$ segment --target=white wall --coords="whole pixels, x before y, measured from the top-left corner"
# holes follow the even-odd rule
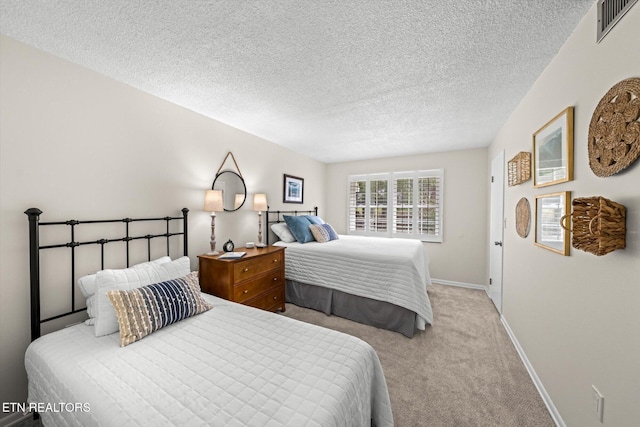
[[[596,44],[596,9],[594,5],[506,123],[490,147],[488,158],[493,158],[499,150],[505,149],[507,161],[521,151],[532,151],[532,133],[568,106],[575,106],[575,180],[570,182],[534,190],[532,181],[505,190],[505,209],[507,221],[504,244],[504,290],[503,313],[567,426],[638,426],[640,412],[640,161],[621,173],[608,178],[595,177],[588,164],[587,143],[588,129],[592,114],[603,95],[616,83],[626,78],[640,76],[640,6],[636,5],[600,44]],[[534,207],[535,196],[558,191],[572,191],[572,197],[602,196],[627,206],[627,248],[599,257],[572,248],[570,257],[564,257],[533,245],[533,232],[524,240],[515,233],[515,205],[521,197],[527,197]],[[591,384],[595,384],[605,397],[604,424],[599,423],[592,410]]]
[[[230,237],[238,246],[257,239],[257,215],[251,208],[251,195],[258,192],[265,192],[273,209],[294,207],[282,203],[282,178],[285,173],[305,178],[305,205],[294,205],[299,209],[315,206],[323,207],[325,165],[243,132],[2,36],[0,40],[0,237],[0,401],[5,402],[24,402],[26,398],[26,376],[23,364],[24,352],[30,340],[27,219],[23,212],[29,207],[39,207],[43,212],[42,221],[179,215],[182,207],[190,208],[190,255],[193,270],[197,268],[197,255],[209,250],[210,216],[202,210],[205,189],[210,188],[216,172],[228,151],[233,151],[246,182],[249,199],[240,211],[219,213],[216,222],[218,248]],[[230,159],[226,166],[234,167]]]
[[[430,262],[429,268],[432,278],[466,284],[479,285],[486,285],[487,241],[486,229],[488,193],[486,183],[489,178],[486,149],[475,149],[431,154],[331,164],[327,166],[326,184],[327,194],[326,213],[320,214],[341,233],[346,234],[347,224],[347,176],[357,174],[436,169],[444,168],[444,239],[442,243],[424,243]]]

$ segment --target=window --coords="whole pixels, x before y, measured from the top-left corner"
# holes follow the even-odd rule
[[[348,230],[349,234],[356,234],[378,236],[414,238],[425,241],[442,242],[442,206],[443,170],[434,170],[366,175],[349,176]]]
[[[361,234],[385,236],[388,232],[389,204],[389,189],[388,174],[377,175],[355,176],[349,177],[349,223],[348,227],[350,234]]]

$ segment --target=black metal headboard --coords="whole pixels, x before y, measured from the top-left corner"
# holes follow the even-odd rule
[[[274,211],[266,210],[266,229],[266,244],[269,245],[270,225],[276,223],[285,222],[281,215],[291,215],[295,216],[302,215],[313,215],[317,216],[318,212],[318,207],[314,207],[312,210],[302,211],[295,210],[285,211]],[[269,209],[269,207],[266,208]]]
[[[24,212],[28,216],[29,224],[30,289],[31,297],[31,333],[32,341],[39,337],[41,333],[41,324],[47,322],[86,310],[86,308],[76,309],[75,294],[75,287],[76,283],[75,272],[76,247],[87,245],[100,245],[101,269],[104,269],[104,245],[113,242],[125,242],[126,250],[126,267],[130,265],[129,241],[147,239],[147,258],[151,261],[151,239],[165,237],[167,241],[167,255],[169,255],[170,245],[170,238],[174,236],[183,236],[183,255],[188,256],[188,230],[187,217],[189,211],[186,207],[182,209],[182,216],[174,217],[142,218],[133,219],[129,218],[106,220],[92,220],[82,221],[72,220],[52,222],[40,222],[41,209],[31,208]],[[55,248],[70,248],[71,252],[71,311],[41,320],[40,293],[40,250],[54,249]],[[96,240],[79,242],[75,241],[76,226],[86,224],[118,223],[118,221],[125,224],[124,236],[120,238],[100,239]],[[70,227],[70,240],[64,243],[45,245],[40,246],[39,227],[44,226],[55,226],[65,225]],[[152,222],[155,221],[166,221],[166,232],[161,234],[150,234],[139,236],[130,236],[129,226],[130,222]],[[170,232],[170,221],[183,220],[182,232]]]

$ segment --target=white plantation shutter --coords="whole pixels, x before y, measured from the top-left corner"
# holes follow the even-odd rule
[[[349,177],[349,222],[348,226],[349,234],[375,235],[393,237],[415,238],[425,241],[442,242],[443,169],[354,176]]]
[[[366,221],[365,217],[367,206],[367,190],[366,192],[367,184],[366,179],[360,179],[357,177],[352,177],[354,178],[349,180],[349,191],[348,216],[349,220],[348,227],[349,234],[357,234],[357,232],[366,232]]]
[[[415,220],[414,216],[415,212],[414,181],[412,174],[402,173],[394,174],[393,184],[393,226],[392,233],[401,237],[407,237],[414,233],[414,229]]]
[[[418,200],[417,207],[416,231],[418,235],[425,240],[442,242],[442,200],[443,178],[441,169],[436,171],[425,171],[419,172],[417,180],[418,184],[417,193]]]
[[[389,174],[370,175],[350,176],[348,182],[349,187],[348,192],[349,196],[348,211],[348,230],[349,234],[358,234],[367,235],[384,236],[388,234],[389,226]]]
[[[369,181],[369,231],[379,233],[379,232],[386,233],[387,229],[388,211],[388,199],[389,195],[388,188],[388,179],[373,179]]]

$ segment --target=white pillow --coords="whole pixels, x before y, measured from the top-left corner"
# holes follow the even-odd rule
[[[174,261],[158,264],[153,262],[140,264],[127,269],[117,270],[103,270],[96,273],[96,281],[97,289],[94,303],[96,310],[96,315],[94,325],[94,332],[97,337],[114,333],[119,330],[116,314],[106,292],[113,290],[130,290],[149,285],[186,276],[190,273],[190,261],[188,257],[182,257]]]
[[[87,313],[89,317],[85,322],[86,325],[94,325],[95,323],[95,319],[97,315],[96,305],[95,304],[96,300],[96,296],[92,295],[87,298],[86,301]]]
[[[150,264],[125,269],[117,270],[103,270],[96,273],[96,278],[97,290],[95,295],[96,301],[97,314],[94,325],[94,332],[96,337],[111,334],[119,330],[116,315],[106,294],[109,290],[129,290],[155,283],[160,282],[160,273]]]
[[[160,281],[166,281],[183,277],[187,275],[191,272],[190,263],[190,258],[184,256],[173,261],[157,264],[159,263],[154,263],[154,266],[158,271],[160,275]]]
[[[84,297],[88,298],[94,295],[96,290],[96,274],[90,274],[80,278],[77,283],[80,290]]]
[[[141,265],[150,263],[155,264],[162,264],[167,263],[172,261],[170,257],[168,256],[164,256],[157,259],[147,262],[140,263],[133,266],[134,267]]]
[[[280,240],[286,243],[291,243],[296,241],[296,239],[285,222],[278,223],[272,224],[271,229],[276,235]]]
[[[96,288],[96,274],[91,274],[81,277],[78,281],[78,286],[81,292],[85,298],[88,298],[95,294]],[[133,267],[151,263],[156,264],[161,264],[166,263],[171,261],[171,259],[168,255],[154,260],[134,265]]]

